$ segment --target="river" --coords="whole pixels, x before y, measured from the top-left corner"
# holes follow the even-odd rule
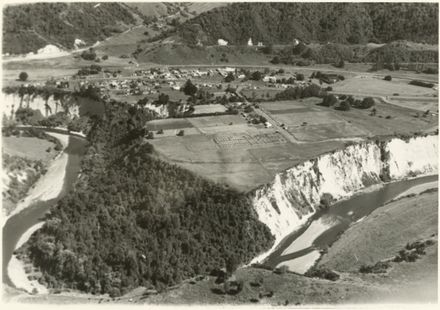
[[[292,262],[300,258],[295,265],[295,267],[288,267],[293,271],[303,273],[319,256],[319,251],[325,249],[338,239],[340,235],[354,223],[361,220],[386,202],[391,200],[412,187],[422,184],[432,182],[438,180],[438,176],[434,175],[388,183],[376,190],[363,192],[353,196],[347,200],[341,201],[327,209],[318,212],[312,216],[306,224],[295,231],[282,240],[276,250],[269,255],[264,264],[272,268],[279,266],[283,263]]]
[[[380,188],[374,191],[361,193],[338,203],[328,209],[317,212],[306,224],[285,238],[271,255],[266,260],[264,264],[273,268],[284,262],[291,261],[302,257],[304,261],[314,253],[329,246],[353,223],[360,220],[385,203],[411,187],[438,180],[438,175],[399,181],[385,184]],[[57,198],[47,201],[37,201],[22,211],[8,219],[3,228],[3,283],[13,286],[7,272],[7,267],[19,239],[29,228],[41,221],[50,208],[72,188],[77,178],[80,168],[80,161],[85,151],[86,139],[70,135],[68,147],[63,151],[68,155],[68,162],[62,191]],[[313,255],[313,261],[318,255]]]
[[[44,216],[55,203],[64,196],[65,196],[68,191],[72,189],[79,172],[81,159],[85,151],[87,142],[85,139],[75,136],[69,135],[69,141],[68,145],[64,151],[68,156],[63,188],[57,198],[46,201],[37,201],[35,202],[25,209],[8,219],[3,228],[3,235],[2,239],[3,251],[3,263],[2,267],[3,275],[3,283],[13,287],[13,285],[8,275],[7,268],[12,256],[17,243],[23,234],[31,227],[41,221]],[[60,133],[66,134],[59,130],[44,130],[48,131]]]

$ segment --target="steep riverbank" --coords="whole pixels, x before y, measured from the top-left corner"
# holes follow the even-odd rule
[[[30,191],[26,198],[19,203],[14,211],[5,218],[2,219],[2,226],[4,226],[8,219],[33,205],[37,201],[47,201],[55,198],[62,192],[68,159],[68,155],[64,151],[69,142],[69,136],[56,133],[47,133],[60,141],[63,146],[63,150],[58,154],[49,167],[45,175],[41,177]],[[36,291],[40,293],[46,293],[47,289],[35,280],[30,280],[26,272],[26,267],[24,262],[18,259],[17,255],[12,255],[7,268],[9,278],[15,287],[19,289],[23,289],[30,293]],[[45,223],[39,222],[28,229],[20,238],[14,248],[15,250],[22,246],[31,236],[37,230]]]
[[[41,294],[48,292],[47,288],[42,285],[36,280],[31,280],[27,277],[29,276],[26,272],[26,264],[17,257],[17,255],[13,255],[8,265],[7,271],[10,279],[14,286],[18,289],[24,289],[27,293],[37,292]],[[31,227],[24,233],[16,244],[15,249],[20,248],[31,236],[35,232],[43,226],[45,222],[39,222]]]
[[[387,141],[368,141],[349,146],[344,149],[323,155],[315,159],[305,162],[277,175],[272,183],[257,190],[253,199],[254,208],[260,221],[267,225],[276,239],[274,246],[267,252],[255,258],[252,263],[261,262],[271,253],[275,250],[283,239],[306,223],[308,219],[323,207],[349,197],[372,184],[380,184],[386,181],[400,180],[405,178],[426,175],[436,174],[438,169],[438,135],[421,137],[413,137],[408,139],[394,138]]]
[[[55,198],[62,191],[64,177],[68,159],[68,155],[61,151],[56,157],[50,165],[45,175],[41,177],[30,191],[24,200],[20,201],[16,208],[8,216],[2,217],[2,226],[4,226],[8,219],[17,214],[28,207],[34,202],[38,200],[45,201]],[[63,150],[68,146],[69,136],[61,134],[48,132],[48,134],[59,140],[63,146]]]
[[[63,153],[59,154],[45,175],[40,179],[30,195],[21,205],[20,211],[9,217],[3,226],[3,283],[8,286],[20,288],[32,293],[35,288],[40,293],[44,293],[48,291],[35,280],[27,278],[38,271],[27,261],[20,260],[12,253],[17,249],[23,245],[31,236],[43,224],[42,219],[51,206],[52,206],[72,188],[77,179],[80,167],[80,163],[87,141],[81,138],[65,134],[49,133],[62,141],[64,148]]]

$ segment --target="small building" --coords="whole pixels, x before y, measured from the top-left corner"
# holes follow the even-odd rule
[[[219,46],[226,46],[228,45],[228,41],[227,41],[223,39],[218,39],[217,43],[218,43]]]
[[[334,74],[324,74],[320,77],[320,81],[322,81],[328,84],[332,84],[337,82],[339,79],[338,75]]]

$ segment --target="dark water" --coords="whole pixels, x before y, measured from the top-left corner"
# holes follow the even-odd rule
[[[45,202],[38,201],[33,204],[12,217],[6,222],[3,228],[3,237],[2,241],[3,249],[3,264],[2,268],[3,274],[3,283],[13,286],[7,274],[7,266],[12,256],[15,247],[22,234],[34,225],[41,221],[41,220],[52,205],[53,205],[69,191],[73,186],[77,178],[79,172],[81,159],[85,151],[85,147],[88,142],[82,138],[71,136],[69,136],[69,142],[65,151],[68,155],[68,161],[64,180],[63,189],[57,198]]]
[[[348,200],[339,202],[326,210],[318,212],[310,218],[306,224],[282,240],[279,246],[266,260],[265,265],[269,266],[273,268],[282,262],[294,259],[305,255],[317,249],[325,249],[338,239],[343,232],[348,229],[351,224],[368,215],[373,211],[406,190],[416,185],[432,182],[438,180],[438,175],[406,180],[386,184],[375,192],[363,193],[352,197]],[[305,232],[312,222],[318,220],[322,220],[326,223],[329,223],[330,227],[313,241],[312,246],[286,255],[282,255],[283,251],[294,241]]]

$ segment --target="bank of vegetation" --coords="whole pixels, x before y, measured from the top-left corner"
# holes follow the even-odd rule
[[[30,189],[47,170],[47,160],[41,159],[30,157],[29,158],[14,154],[10,154],[4,149],[2,153],[3,159],[2,164],[5,176],[3,192],[2,193],[3,209],[8,215],[27,194]],[[51,142],[46,150],[40,148],[38,151],[45,152],[51,156],[60,152],[63,147],[60,141],[53,137],[41,131],[32,129],[19,130],[13,125],[8,125],[2,128],[2,137],[9,137],[18,138],[22,137],[42,139]],[[33,151],[32,146],[27,147],[30,153]],[[20,143],[20,140],[16,140],[14,143]]]
[[[90,145],[82,162],[82,172],[74,190],[53,207],[47,216],[45,226],[35,234],[21,251],[32,259],[33,263],[42,270],[41,282],[52,288],[67,287],[97,294],[108,293],[114,297],[140,285],[160,289],[178,283],[183,279],[224,267],[229,262],[246,263],[258,254],[270,248],[274,239],[267,227],[259,222],[248,198],[226,186],[208,181],[188,171],[155,158],[153,147],[143,138],[149,133],[143,126],[152,116],[147,110],[114,102],[108,102],[105,114],[95,119],[88,136]]]
[[[31,52],[35,52],[48,44],[51,44],[70,49],[74,47],[74,43],[76,39],[80,39],[87,45],[92,45],[97,41],[101,41],[112,34],[119,33],[125,30],[136,21],[132,13],[127,7],[120,3],[101,3],[97,8],[95,3],[35,3],[10,6],[6,7],[3,12],[3,53],[20,54]]]
[[[215,9],[204,13],[184,23],[180,30],[180,34],[187,42],[195,44],[199,41],[210,44],[217,44],[217,40],[221,38],[235,45],[246,44],[251,37],[254,42],[280,44],[290,44],[295,38],[305,42],[330,42],[355,44],[372,42],[383,43],[403,39],[420,42],[438,43],[438,37],[438,8],[437,4],[407,3],[384,3],[380,4],[358,3],[237,3],[228,6]]]

